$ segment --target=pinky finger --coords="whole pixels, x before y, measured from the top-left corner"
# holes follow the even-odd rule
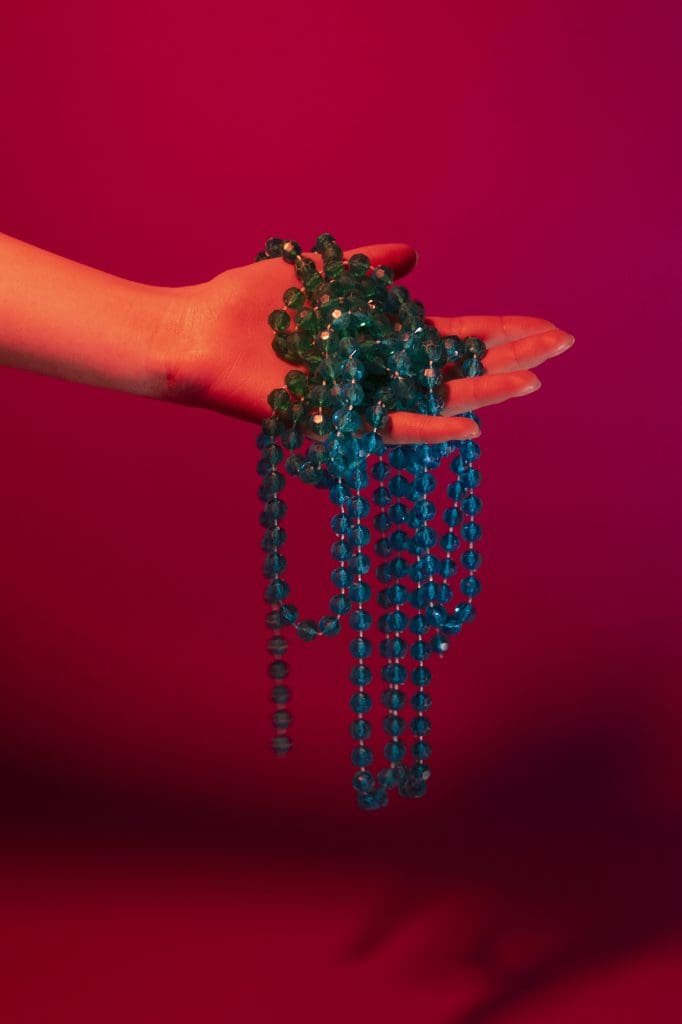
[[[479,436],[480,430],[477,424],[468,417],[458,416],[434,416],[405,412],[389,413],[388,421],[382,432],[382,438],[386,444],[434,444],[454,440],[468,439]]]

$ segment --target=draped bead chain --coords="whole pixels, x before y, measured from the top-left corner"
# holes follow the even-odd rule
[[[474,601],[480,590],[479,468],[480,447],[474,439],[436,444],[386,445],[381,434],[392,411],[410,411],[436,416],[443,410],[442,383],[447,378],[482,375],[486,347],[480,338],[443,337],[424,319],[424,307],[394,281],[390,267],[374,266],[362,252],[345,259],[332,234],[321,234],[311,249],[320,256],[321,268],[295,242],[270,237],[255,261],[280,258],[291,264],[299,283],[283,291],[283,307],[269,313],[273,349],[282,360],[297,365],[267,397],[272,414],[264,419],[257,440],[261,486],[266,615],[274,733],[271,746],[279,756],[291,750],[292,701],[287,654],[292,631],[303,641],[338,635],[345,617],[349,627],[352,784],[360,807],[369,811],[387,806],[389,791],[411,798],[424,796],[431,773],[431,656],[444,657],[451,639],[475,616]],[[286,505],[282,495],[287,475],[328,493],[332,504],[332,586],[328,615],[302,619],[285,577]],[[446,489],[449,503],[438,517],[435,497],[438,467],[449,458],[452,478]],[[375,673],[372,662],[380,661],[380,704],[375,711],[370,689]],[[478,422],[475,412],[458,414]]]

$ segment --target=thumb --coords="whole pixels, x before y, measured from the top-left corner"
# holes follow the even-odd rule
[[[417,263],[418,255],[413,247],[405,243],[378,243],[358,247],[344,251],[344,259],[349,259],[353,254],[364,253],[370,260],[372,268],[380,265],[389,267],[393,270],[396,279],[403,277],[411,271]],[[319,269],[322,269],[322,257],[318,254],[311,251],[304,254],[314,259]]]

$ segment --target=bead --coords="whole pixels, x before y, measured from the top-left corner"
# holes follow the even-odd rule
[[[363,714],[369,712],[372,706],[372,700],[370,696],[360,691],[359,692],[353,693],[350,699],[350,704],[351,708],[354,712]]]
[[[287,652],[288,646],[288,641],[283,637],[279,635],[275,635],[270,638],[267,643],[267,649],[270,654],[281,655]]]
[[[468,570],[473,570],[480,567],[482,559],[480,553],[472,549],[468,549],[461,555],[461,563],[464,568]]]
[[[403,657],[406,651],[407,646],[405,640],[398,636],[394,637],[388,637],[380,642],[380,652],[383,658],[396,658]]]
[[[320,635],[331,636],[337,635],[340,631],[340,620],[336,615],[322,616],[317,627]]]
[[[383,722],[384,730],[391,736],[396,737],[400,735],[405,731],[406,723],[404,719],[398,715],[385,715]]]
[[[268,667],[268,673],[271,678],[276,679],[282,679],[287,677],[289,673],[289,666],[284,660],[278,659],[271,662]]]
[[[288,728],[292,721],[292,716],[290,712],[286,710],[281,709],[274,712],[272,716],[272,722],[275,728],[280,729]]]
[[[479,594],[481,587],[481,583],[479,579],[472,575],[470,575],[463,578],[460,583],[460,591],[466,596],[472,597]]]
[[[366,658],[371,655],[372,647],[371,642],[363,636],[357,636],[349,643],[349,650],[353,657],[358,658]]]
[[[417,711],[425,711],[430,709],[432,705],[432,699],[429,694],[422,692],[414,693],[410,701],[412,708]]]
[[[313,620],[302,620],[296,624],[296,630],[300,638],[305,641],[311,641],[317,637],[318,633],[317,623]]]
[[[272,687],[271,697],[274,703],[279,704],[287,704],[291,698],[291,691],[287,685],[283,684],[278,684]]]
[[[280,309],[278,310],[273,310],[268,317],[268,323],[274,331],[281,332],[287,330],[291,322],[290,314],[285,310]]]
[[[411,723],[411,731],[416,736],[423,736],[428,734],[431,730],[431,722],[426,716],[415,717]]]
[[[480,524],[472,521],[463,524],[461,531],[462,539],[468,542],[474,542],[481,538],[482,530]]]
[[[390,663],[383,666],[382,671],[382,678],[388,683],[394,685],[400,685],[404,683],[407,677],[407,670],[404,665],[397,663]]]
[[[371,681],[372,675],[370,667],[364,664],[357,664],[352,667],[350,675],[351,682],[355,685],[360,686],[367,686]]]
[[[388,767],[380,770],[377,774],[377,780],[378,784],[389,789],[394,788],[402,783],[407,778],[407,772],[405,766],[401,764],[397,764],[392,767]]]
[[[463,512],[469,515],[473,515],[479,512],[482,504],[480,498],[475,495],[468,495],[461,501],[461,508]]]
[[[400,710],[404,705],[406,698],[404,692],[397,690],[386,690],[382,695],[381,699],[383,706],[390,710]]]
[[[351,629],[358,630],[366,630],[370,628],[371,624],[371,615],[366,609],[356,609],[350,613],[349,622]]]
[[[362,746],[356,746],[351,753],[351,759],[353,764],[358,767],[368,767],[373,761],[373,753],[369,748]]]
[[[402,760],[404,758],[406,751],[406,746],[402,741],[396,740],[392,740],[385,744],[384,749],[384,755],[387,761],[393,762]]]
[[[367,719],[359,719],[351,723],[350,728],[350,734],[352,738],[360,740],[370,739],[371,735],[371,725]]]
[[[344,594],[334,594],[329,601],[330,608],[334,615],[343,615],[348,613],[351,609],[351,602],[348,596]]]
[[[412,680],[415,685],[420,686],[424,686],[429,684],[431,680],[431,672],[425,665],[418,665],[412,671]]]
[[[352,782],[354,788],[361,793],[367,793],[374,787],[374,781],[371,773],[365,770],[359,770],[354,774]]]
[[[277,735],[271,738],[271,745],[274,751],[278,754],[286,754],[291,749],[292,741],[288,735]]]

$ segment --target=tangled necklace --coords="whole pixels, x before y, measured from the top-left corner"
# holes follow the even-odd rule
[[[480,338],[443,337],[424,320],[424,307],[402,286],[394,285],[392,268],[372,265],[367,255],[358,252],[346,260],[333,235],[320,234],[311,249],[322,257],[322,272],[296,242],[270,237],[254,261],[280,257],[293,266],[301,287],[291,286],[283,294],[284,308],[273,310],[268,317],[276,355],[298,367],[285,374],[284,385],[267,395],[272,414],[264,420],[258,437],[262,536],[266,585],[269,667],[274,705],[272,749],[280,755],[291,749],[287,649],[292,631],[305,641],[338,634],[345,616],[354,635],[350,642],[351,721],[353,784],[360,808],[371,810],[386,806],[392,788],[405,797],[423,797],[430,777],[430,656],[448,651],[449,639],[476,615],[473,600],[480,590],[479,513],[479,445],[473,440],[428,444],[386,445],[380,434],[392,410],[438,415],[445,404],[439,389],[447,363],[449,377],[482,376],[486,346]],[[333,509],[331,519],[334,592],[330,599],[330,613],[318,619],[301,619],[285,578],[284,472],[329,493]],[[381,693],[384,765],[378,768],[370,744],[372,725],[370,610],[370,502],[376,507],[373,514],[377,619],[383,688]],[[445,528],[437,529],[434,470],[450,455],[453,478],[447,487],[448,505],[440,514]],[[479,422],[474,411],[459,414]],[[371,487],[371,500],[362,493]]]

